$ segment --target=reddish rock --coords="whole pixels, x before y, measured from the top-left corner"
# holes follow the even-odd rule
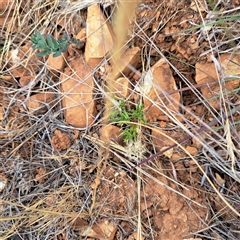
[[[4,112],[3,107],[0,107],[0,120],[1,122],[4,118]]]
[[[177,92],[173,94],[169,95],[169,97],[164,97],[163,92],[167,95],[167,93],[177,89],[176,84],[171,72],[169,65],[165,59],[160,59],[147,73],[144,79],[142,88],[144,95],[144,107],[146,111],[146,117],[148,121],[162,120],[162,116],[166,116],[164,112],[160,109],[164,109],[166,111],[170,110],[177,111],[179,110],[180,100],[180,94]]]
[[[71,146],[71,141],[69,137],[66,133],[62,133],[61,131],[56,129],[54,132],[54,136],[53,136],[51,141],[52,145],[53,149],[59,152],[67,149]]]
[[[34,76],[22,76],[19,81],[20,85],[23,87],[27,86],[34,78]]]
[[[7,185],[8,181],[8,178],[2,173],[0,173],[0,194],[2,192]]]
[[[140,80],[142,75],[140,71],[136,71],[133,76],[133,78],[135,81],[139,81]]]
[[[27,45],[14,49],[9,52],[7,60],[8,64],[7,65],[8,69],[15,78],[21,77],[25,76],[36,75],[36,72],[41,65],[38,60],[38,58],[35,53],[34,55],[32,52],[32,48],[27,43]],[[26,64],[27,61],[27,66]]]
[[[26,102],[26,106],[28,107],[30,113],[35,115],[40,114],[45,112],[50,108],[52,107],[55,101],[55,94],[50,92],[43,92],[31,96]]]
[[[8,75],[2,75],[1,78],[1,80],[12,83],[12,84],[16,84],[15,80],[12,76]]]
[[[11,8],[11,9],[15,7],[16,5],[14,2],[14,0],[1,0],[0,3],[0,10],[5,10]]]
[[[162,151],[167,148],[184,138],[184,134],[182,134],[177,131],[170,131],[162,130],[158,128],[154,128],[152,131],[152,138],[153,146],[158,152],[161,151]],[[164,151],[164,155],[169,158],[171,157],[172,158],[176,159],[180,156],[177,154],[173,153],[174,149],[175,148],[172,148],[165,152]]]
[[[134,47],[126,50],[122,55],[120,62],[117,67],[118,70],[113,78],[116,79],[122,75],[128,76],[132,70],[132,68],[137,68],[139,62],[141,58],[140,57],[140,48],[138,47]]]
[[[65,119],[67,123],[75,127],[84,128],[88,126],[92,123],[95,118],[96,113],[94,97],[94,83],[92,77],[91,69],[87,66],[83,58],[76,58],[69,63],[70,67],[65,68],[63,72],[60,77],[61,81],[61,91],[63,96],[62,101],[62,106],[64,110]]]
[[[202,84],[206,83],[206,85],[206,86],[201,87],[201,92],[205,99],[212,98],[220,95],[220,88],[219,84],[217,71],[214,63],[210,63],[197,63],[196,66],[196,81],[198,84]],[[224,75],[229,76],[239,76],[240,74],[240,69],[239,67],[240,63],[240,59],[238,55],[235,56],[230,54],[224,54],[220,55],[220,64]],[[225,81],[224,86],[222,83],[221,85],[223,89],[224,92],[230,91],[239,87],[240,85],[240,80],[239,78],[235,79],[237,80]],[[215,110],[220,109],[219,99],[215,99],[211,100],[208,100],[208,102]],[[216,84],[207,84],[207,83],[216,82]],[[232,96],[228,93],[228,97]],[[221,73],[219,76],[221,77]]]
[[[88,8],[88,13],[86,25],[86,33],[87,37],[85,51],[85,58],[87,63],[90,67],[94,68],[98,65],[113,46],[114,42],[113,38],[113,34],[110,26],[104,15],[101,10],[98,4],[96,4],[89,7]]]
[[[35,177],[36,181],[37,181],[41,184],[43,184],[48,177],[47,174],[46,170],[43,168],[39,168],[37,171],[37,173]]]
[[[105,141],[103,142],[109,143],[109,141],[113,141],[117,143],[121,143],[123,138],[120,135],[122,131],[121,129],[115,126],[111,125],[107,125],[100,128],[100,140]]]
[[[13,12],[12,10],[9,14],[8,11],[0,15],[0,26],[5,26],[3,27],[7,28],[9,23],[11,20],[13,13]]]
[[[187,152],[192,155],[196,155],[198,152],[197,148],[189,146],[187,146],[186,149]]]
[[[129,96],[131,88],[131,86],[130,82],[127,78],[123,77],[118,79],[112,84],[114,84],[114,88],[115,96],[119,98],[127,98]]]
[[[100,239],[99,240],[109,239],[107,240],[113,240],[117,229],[116,223],[112,222],[114,221],[106,220],[102,220],[95,224],[94,224],[83,231],[82,231],[81,235],[84,236]]]
[[[53,53],[49,55],[47,63],[47,68],[54,73],[62,72],[64,67],[66,63],[65,60],[67,57],[67,52],[65,52],[61,55],[56,57],[53,57]]]
[[[0,26],[5,26],[3,27],[7,28],[8,24],[11,20],[12,14],[13,16],[13,11],[16,5],[16,3],[14,3],[14,0],[2,0],[4,1],[0,1]]]
[[[82,28],[78,34],[77,34],[75,38],[79,40],[81,40],[79,41],[85,43],[86,41],[86,28]]]
[[[133,232],[128,238],[127,240],[144,240],[145,239],[142,234],[141,234],[138,232]]]

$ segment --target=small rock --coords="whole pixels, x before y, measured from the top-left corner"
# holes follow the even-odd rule
[[[7,184],[8,180],[6,176],[2,174],[0,174],[0,193],[3,191]]]
[[[191,199],[195,199],[199,196],[198,195],[197,191],[192,188],[188,189],[190,190],[184,189],[183,190],[183,195],[184,195],[189,198]]]
[[[37,171],[37,173],[35,177],[36,181],[37,181],[41,184],[43,184],[47,178],[46,173],[47,173],[45,169],[43,168],[39,168]]]
[[[53,54],[55,53],[51,53],[48,58],[47,64],[47,68],[55,74],[59,72],[62,72],[64,67],[66,63],[65,60],[67,57],[67,52],[65,52],[59,56],[55,57],[53,57]]]
[[[178,160],[182,158],[182,156],[181,155],[177,153],[173,153],[171,159],[174,160]]]
[[[78,34],[76,35],[75,39],[77,39],[81,41],[79,42],[85,43],[86,41],[86,28],[82,28]]]
[[[161,115],[161,117],[160,115],[158,120],[162,121],[169,122],[169,117],[164,115]]]
[[[88,227],[86,230],[82,231],[81,235],[84,236],[95,238],[100,239],[98,240],[103,240],[107,239],[109,240],[113,240],[116,232],[117,231],[117,227],[115,223],[112,221],[106,220],[102,220],[102,221],[95,224],[91,227]]]
[[[200,105],[198,107],[197,105],[195,112],[200,116],[202,116],[204,112],[204,106]]]
[[[80,231],[87,228],[89,226],[88,222],[87,222],[81,218],[79,217],[75,217],[72,223],[69,227],[69,228],[74,230],[75,231]]]
[[[48,206],[52,207],[56,204],[57,200],[57,196],[56,195],[58,194],[54,194],[52,191],[49,195],[47,195],[45,202]]]
[[[3,107],[0,107],[0,120],[1,122],[4,118],[4,111]]]
[[[135,81],[139,81],[140,80],[142,75],[140,71],[138,71],[138,70],[134,73],[133,78]]]
[[[140,48],[138,47],[134,47],[126,50],[122,55],[121,60],[117,67],[118,71],[114,77],[113,75],[113,79],[116,79],[122,75],[128,76],[132,70],[132,68],[137,68],[139,62],[141,58],[140,57]]]
[[[209,137],[205,134],[207,133],[202,132],[198,134],[200,135],[199,137],[197,136],[193,137],[192,140],[192,146],[197,147],[195,148],[200,149],[202,146],[202,140],[200,139],[206,139]]]
[[[26,105],[29,110],[30,113],[36,115],[41,114],[45,112],[52,107],[55,102],[55,94],[50,92],[44,92],[40,93],[33,95],[26,101]]]
[[[25,68],[20,66],[18,67],[15,68],[15,67],[9,69],[9,70],[14,77],[15,78],[20,78],[26,75],[28,75],[31,73]]]
[[[66,133],[63,133],[59,130],[55,130],[54,132],[54,136],[52,138],[51,142],[52,146],[56,151],[60,152],[64,150],[65,150],[71,146],[71,141],[69,137]]]
[[[165,121],[160,121],[159,126],[162,128],[166,128],[167,124]]]
[[[168,131],[161,130],[157,128],[152,130],[152,140],[154,145],[157,150],[158,151],[159,151],[164,147],[169,146],[173,144],[175,144],[171,140],[164,136],[165,135],[169,136],[169,135]]]
[[[22,76],[19,81],[20,85],[23,87],[27,86],[32,80],[33,82],[34,76]]]
[[[84,128],[90,125],[94,121],[96,113],[94,97],[94,83],[92,77],[91,69],[87,66],[83,58],[76,58],[70,62],[69,62],[71,69],[67,67],[64,69],[64,73],[60,75],[61,83],[61,91],[63,95],[62,102],[62,106],[64,109],[64,113],[66,122],[71,125],[78,128]]]
[[[142,89],[144,96],[144,106],[146,110],[146,120],[151,121],[162,120],[161,116],[166,116],[164,112],[161,109],[177,111],[179,110],[180,102],[180,94],[177,92],[173,94],[169,95],[168,99],[162,95],[160,96],[164,91],[166,95],[167,93],[177,89],[176,84],[171,72],[169,65],[165,59],[160,59],[147,73],[144,79]],[[160,106],[155,106],[156,103]]]
[[[16,3],[14,3],[14,0],[1,0],[0,3],[0,10],[13,9],[16,5]]]
[[[101,10],[99,4],[95,4],[89,7],[88,8],[88,13],[86,25],[86,33],[87,37],[85,49],[85,58],[87,63],[90,67],[94,68],[98,65],[113,46],[114,42],[112,30],[109,24]]]
[[[8,59],[6,61],[8,62],[7,66],[12,75],[16,78],[26,76],[35,75],[35,74],[41,66],[40,62],[38,60],[39,57],[35,54],[32,53],[32,48],[30,44],[29,43],[24,46],[11,50],[8,55]],[[26,64],[27,61],[27,66]]]
[[[182,138],[183,136],[176,132],[172,131],[167,131],[161,130],[156,128],[152,130],[152,139],[154,146],[158,152],[159,151],[164,150],[164,148],[168,147],[174,144],[174,143],[171,139],[167,138],[169,137],[176,141],[180,140],[181,136]]]
[[[227,208],[226,210],[226,206],[225,204],[219,196],[217,196],[213,199],[214,203],[214,206],[217,212],[222,214],[221,215],[226,221],[230,220],[229,221],[232,219],[232,215],[230,211]],[[219,238],[214,238],[217,239],[221,239]]]
[[[182,240],[203,240],[200,238],[185,238]]]
[[[203,95],[206,99],[214,97],[220,95],[220,90],[217,72],[216,69],[215,64],[210,62],[211,63],[197,63],[196,66],[196,82],[199,84],[214,82],[216,82],[216,84],[209,84],[200,88]],[[234,56],[230,54],[221,54],[220,57],[221,62],[220,62],[224,75],[233,76],[239,76],[240,74],[240,69],[239,67],[240,63],[240,59],[238,55]],[[225,82],[225,88],[223,85],[223,91],[225,92],[230,91],[239,87],[240,85],[240,80],[238,77],[238,79]],[[217,99],[215,100],[208,100],[209,103],[214,109],[219,110],[220,108],[219,100]],[[227,95],[230,97],[231,95],[232,94]]]
[[[190,155],[196,155],[198,153],[198,149],[194,147],[188,146],[187,145],[186,150]]]
[[[7,0],[3,1],[0,1],[0,13],[1,11],[0,18],[0,26],[4,26],[4,28],[7,28],[9,23],[12,19],[13,14],[14,10],[13,10],[16,4],[12,2],[14,1],[12,0]]]
[[[178,196],[177,195],[177,194],[172,192],[170,196],[169,205],[169,213],[174,215],[178,213],[179,213],[182,208],[184,204],[183,203],[184,200]]]
[[[133,232],[128,238],[127,240],[144,240],[144,237],[140,234],[137,232]]]
[[[120,135],[122,131],[121,129],[115,126],[111,125],[107,125],[102,127],[101,127],[99,131],[100,131],[100,140],[105,141],[103,142],[109,143],[109,141],[113,141],[120,144],[123,138]]]
[[[115,96],[119,98],[127,98],[129,96],[131,88],[131,86],[130,82],[127,78],[123,77],[122,78],[118,78],[113,84],[114,84],[114,91],[116,91]]]
[[[6,75],[2,75],[1,78],[1,80],[12,83],[12,84],[16,84],[15,80],[12,76]]]
[[[200,12],[199,11],[203,12],[207,11],[207,7],[208,8],[206,4],[205,5],[205,1],[200,0],[197,5],[195,1],[192,1],[189,7],[196,12]]]
[[[217,179],[218,184],[223,185],[225,184],[225,179],[221,177],[218,173],[215,173],[216,181]]]

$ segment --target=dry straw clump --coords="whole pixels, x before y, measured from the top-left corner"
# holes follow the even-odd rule
[[[239,165],[239,90],[240,86],[239,57],[239,9],[237,0],[229,1],[125,1],[10,1],[0,1],[0,195],[0,239],[86,239],[90,238],[103,239],[239,239],[239,215],[240,195],[238,186],[240,180]],[[87,8],[97,3],[99,12],[104,14],[104,20],[114,32],[114,47],[101,58],[93,68],[86,63],[87,21]],[[42,56],[31,46],[37,29],[37,36],[50,46]],[[74,126],[73,116],[65,115],[78,106],[78,127]],[[58,51],[57,58],[44,54]],[[67,88],[62,84],[72,82],[72,86]],[[49,58],[56,66],[50,67]],[[78,38],[82,44],[71,41]],[[61,48],[57,39],[63,40]]]

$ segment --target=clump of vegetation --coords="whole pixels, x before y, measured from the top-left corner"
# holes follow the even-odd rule
[[[66,33],[64,33],[64,38],[60,38],[57,40],[56,40],[49,34],[46,35],[46,39],[42,36],[40,32],[36,30],[35,33],[36,34],[33,34],[31,38],[31,42],[33,43],[33,49],[37,49],[42,51],[36,55],[41,56],[43,56],[48,55],[52,53],[54,53],[53,56],[54,57],[60,56],[62,52],[64,52],[68,50],[70,44],[73,43],[77,46],[80,46],[81,44],[80,40],[74,38],[70,39]]]
[[[138,136],[137,129],[138,125],[135,123],[138,122],[142,124],[146,124],[146,122],[144,119],[143,104],[138,104],[135,109],[128,110],[126,109],[126,105],[123,99],[120,102],[118,109],[115,110],[110,113],[110,121],[113,122],[117,122],[120,126],[125,128],[123,132],[119,135],[124,137],[124,142],[129,142],[133,141],[136,142],[137,140],[137,134]]]
[[[133,124],[133,122],[138,122],[142,124],[146,124],[146,121],[144,119],[143,105],[139,103],[135,109],[127,110],[125,104],[124,99],[120,100],[120,104],[118,109],[110,113],[110,122],[117,122],[121,127],[125,127],[125,130],[119,135],[124,136],[124,142],[130,142],[132,141],[137,142],[137,124]],[[31,40],[33,44],[32,48],[40,50],[42,51],[36,55],[40,56],[44,56],[53,53],[53,57],[60,56],[62,52],[66,52],[72,42],[78,46],[81,44],[80,40],[74,38],[70,39],[66,33],[64,35],[64,39],[60,38],[56,40],[49,34],[46,35],[46,39],[42,36],[40,32],[36,30],[34,35],[32,35]]]

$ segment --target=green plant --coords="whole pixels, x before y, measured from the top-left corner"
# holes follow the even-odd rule
[[[41,52],[36,55],[41,56],[43,56],[48,55],[52,53],[54,53],[53,56],[54,57],[60,56],[62,52],[68,51],[67,50],[68,48],[71,43],[73,43],[77,45],[78,47],[81,43],[80,40],[74,38],[70,39],[66,33],[64,33],[64,39],[60,38],[57,40],[56,40],[49,34],[46,35],[46,39],[42,36],[40,32],[36,30],[35,33],[36,34],[33,34],[31,38],[31,42],[33,43],[33,49],[37,49],[42,50]]]
[[[118,109],[115,110],[110,113],[110,121],[113,122],[117,122],[120,126],[125,128],[121,134],[120,135],[120,136],[124,136],[124,142],[136,141],[137,139],[137,124],[133,124],[133,122],[139,122],[142,124],[146,124],[146,122],[144,119],[143,105],[139,103],[136,107],[136,109],[132,109],[128,111],[126,108],[123,98],[120,102]]]

